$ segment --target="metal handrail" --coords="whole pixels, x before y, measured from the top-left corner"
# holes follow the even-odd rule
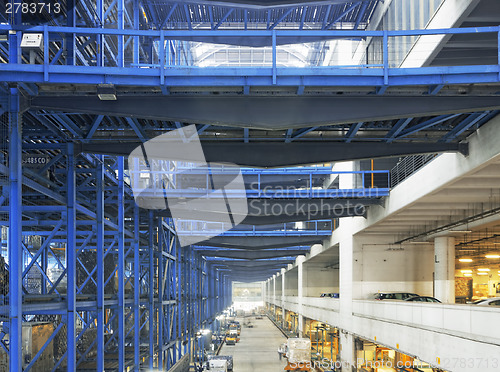
[[[409,177],[439,155],[435,153],[433,154],[426,154],[407,156],[397,163],[396,166],[391,169],[390,174],[390,187],[392,188],[399,184]]]

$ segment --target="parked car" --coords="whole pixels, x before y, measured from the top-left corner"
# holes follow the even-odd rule
[[[419,302],[442,303],[439,300],[433,297],[429,296],[414,296],[416,297],[411,297],[404,300],[404,301]]]
[[[339,298],[339,293],[321,293],[320,297],[325,298],[323,297],[335,298]]]
[[[492,298],[489,298],[480,300],[473,302],[473,304],[483,306],[500,306],[500,297],[496,297]]]
[[[418,297],[419,295],[414,293],[404,292],[380,292],[373,294],[371,298],[377,300],[405,300],[412,297]]]

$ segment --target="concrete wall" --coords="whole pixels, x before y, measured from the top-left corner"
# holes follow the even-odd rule
[[[286,273],[285,284],[285,296],[297,296],[298,294],[298,272],[297,268],[293,268],[295,269],[289,271]]]
[[[421,295],[433,295],[434,250],[432,245],[418,245],[392,246],[384,244],[363,244],[355,246],[353,268],[354,299],[365,299],[368,295],[381,291],[397,291],[414,292]]]
[[[326,268],[322,265],[308,265],[304,264],[304,279],[305,283],[304,292],[304,297],[319,297],[321,293],[325,292],[330,293],[339,291],[339,269]]]

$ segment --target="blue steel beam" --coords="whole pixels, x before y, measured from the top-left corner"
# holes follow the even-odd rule
[[[385,137],[385,141],[389,143],[393,142],[396,137],[400,134],[413,119],[414,118],[404,118],[406,119],[401,119],[397,121],[397,122],[391,129]]]
[[[360,122],[356,124],[352,124],[348,132],[345,137],[345,141],[346,143],[350,143],[357,133],[359,129],[363,126],[364,122]]]
[[[437,142],[444,142],[448,143],[454,140],[461,134],[476,124],[482,119],[487,116],[491,112],[487,112],[483,113],[475,113],[470,115],[464,120],[445,135]]]
[[[327,25],[323,29],[329,30],[327,29],[329,29],[335,24],[341,21],[345,16],[351,12],[361,4],[361,2],[356,2],[356,3],[352,5],[349,7],[337,17]]]
[[[303,128],[298,130],[294,133],[292,133],[290,137],[285,140],[286,144],[287,143],[291,142],[303,136],[308,133],[317,129],[317,127],[311,127],[307,128]]]
[[[429,128],[433,126],[451,119],[459,115],[460,114],[454,114],[450,115],[441,115],[437,117],[427,120],[421,123],[417,124],[406,130],[400,133],[396,138],[400,139],[401,138],[414,134],[422,130]]]

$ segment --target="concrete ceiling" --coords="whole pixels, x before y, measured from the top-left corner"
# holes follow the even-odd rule
[[[397,240],[414,236],[419,240],[425,240],[426,236],[417,237],[426,231],[430,233],[436,229],[473,216],[486,213],[484,222],[478,224],[474,229],[479,231],[489,224],[495,223],[490,220],[500,220],[500,214],[494,212],[500,206],[500,159],[495,159],[485,166],[470,173],[456,180],[452,183],[432,193],[421,198],[416,202],[389,216],[364,230],[367,233],[385,234],[393,236]],[[464,229],[463,225],[450,225],[449,230],[454,230]],[[473,229],[470,224],[466,229]],[[456,236],[461,238],[460,233]],[[500,227],[496,230],[500,231]]]
[[[436,55],[429,65],[434,66],[473,65],[492,65],[498,63],[498,45],[497,34],[492,33],[490,34],[469,34],[455,35],[450,38],[441,46],[441,50]],[[498,26],[500,23],[499,0],[481,0],[472,11],[469,15],[464,18],[454,27],[477,27]]]

